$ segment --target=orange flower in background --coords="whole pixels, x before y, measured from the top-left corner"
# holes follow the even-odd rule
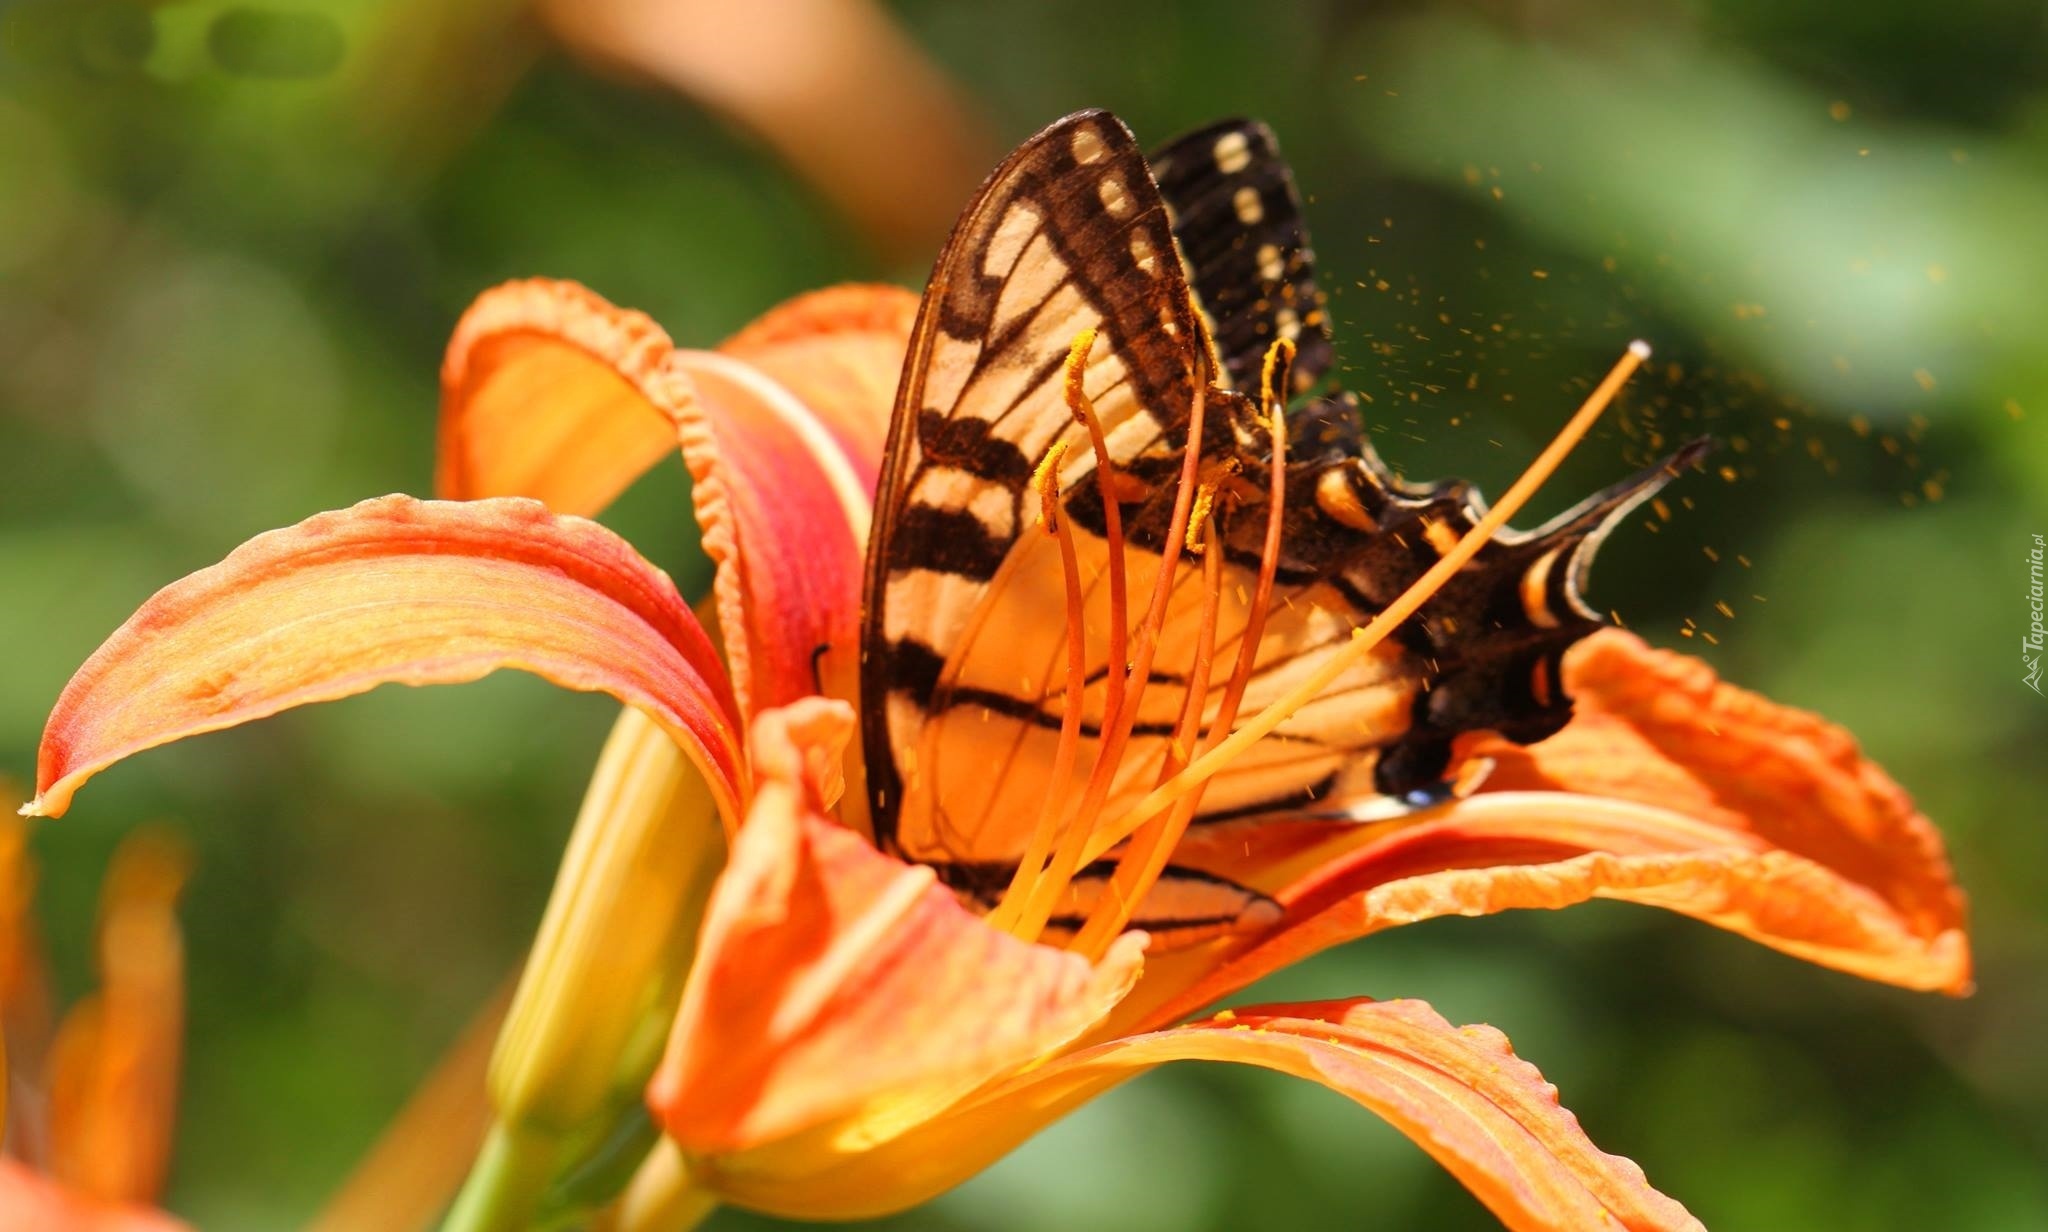
[[[6,1152],[0,1159],[0,1227],[59,1232],[177,1232],[186,1225],[154,1209],[167,1176],[184,1013],[182,940],[174,909],[189,871],[184,847],[161,831],[143,830],[127,838],[117,851],[102,888],[95,949],[100,989],[71,1009],[52,1032],[44,963],[29,915],[36,875],[26,847],[27,823],[0,815],[0,1006],[4,1006]]]
[[[959,1183],[1083,1100],[1167,1060],[1220,1060],[1281,1070],[1341,1091],[1416,1139],[1512,1228],[1697,1227],[1630,1162],[1597,1150],[1537,1073],[1488,1027],[1453,1027],[1417,1002],[1328,1001],[1190,1016],[1281,966],[1340,942],[1414,920],[1615,898],[1665,906],[1815,962],[1903,986],[1961,993],[1970,981],[1962,902],[1932,827],[1840,729],[1717,681],[1705,666],[1609,630],[1569,654],[1563,680],[1577,715],[1556,737],[1526,748],[1481,737],[1460,752],[1495,763],[1480,793],[1390,824],[1212,825],[1182,841],[1176,860],[1257,844],[1255,883],[1280,909],[1233,934],[1169,950],[1126,932],[1093,955],[1012,935],[965,908],[927,869],[879,851],[837,811],[862,796],[856,717],[863,548],[891,399],[916,299],[891,288],[844,288],[794,300],[713,352],[678,351],[654,323],[568,284],[532,281],[486,293],[457,329],[443,374],[439,502],[391,496],[264,535],[153,598],[86,663],[59,700],[43,740],[34,812],[61,813],[86,777],[140,749],[388,683],[454,683],[513,666],[632,706],[607,749],[491,1075],[501,1129],[453,1227],[521,1227],[555,1175],[610,1141],[621,1089],[644,1097],[664,1133],[607,1216],[617,1228],[683,1227],[721,1201],[799,1217],[854,1218],[905,1208]],[[670,581],[589,516],[680,443],[714,580],[722,656]],[[644,849],[675,874],[613,895]],[[667,939],[627,962],[618,946],[650,929]],[[646,1025],[672,1022],[658,1068]]]

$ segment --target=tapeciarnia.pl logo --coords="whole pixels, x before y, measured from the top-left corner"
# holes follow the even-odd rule
[[[2042,656],[2044,641],[2048,641],[2048,630],[2044,630],[2044,551],[2048,551],[2042,534],[2033,534],[2030,555],[2030,575],[2029,602],[2031,613],[2030,629],[2023,641],[2024,683],[2038,694],[2046,696],[2042,689]]]

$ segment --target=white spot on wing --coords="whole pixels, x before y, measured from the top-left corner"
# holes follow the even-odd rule
[[[957,511],[967,508],[980,490],[990,485],[967,471],[949,467],[933,466],[922,472],[909,497],[912,503],[947,511]]]
[[[1035,311],[1050,297],[1054,296],[1068,276],[1068,270],[1055,251],[1049,238],[1041,232],[1035,235],[1016,262],[1002,288],[989,326],[991,335],[1000,335],[1024,315]],[[1062,346],[1071,339],[1061,339]]]
[[[1284,268],[1279,249],[1275,244],[1264,244],[1258,249],[1257,256],[1261,278],[1271,282],[1278,282],[1284,277]]]
[[[968,506],[969,512],[987,529],[992,539],[1011,539],[1015,533],[1015,503],[1010,493],[999,485],[984,485],[974,496]]]
[[[1063,355],[1079,330],[1100,323],[1075,285],[1066,281],[1043,298],[1019,293],[1012,304],[1010,290],[1006,288],[997,330],[1020,315],[1029,317],[1015,345],[985,357],[973,379],[962,392],[959,404],[962,411],[993,422],[993,431],[1015,442],[1025,426],[1016,421],[1048,416],[1067,422],[1058,371],[1044,375],[1044,362]]]
[[[1258,193],[1253,187],[1247,186],[1238,189],[1233,196],[1233,207],[1241,223],[1248,226],[1258,224],[1263,219],[1263,206]]]
[[[1107,150],[1099,135],[1092,127],[1081,127],[1072,134],[1070,148],[1075,160],[1082,165],[1091,165],[1100,161],[1106,156]]]
[[[1111,216],[1118,219],[1128,218],[1134,210],[1134,204],[1124,184],[1118,179],[1105,177],[1098,184],[1098,193],[1104,207]]]
[[[959,338],[941,331],[936,332],[924,376],[923,406],[945,412],[957,403],[981,353],[982,345],[979,340]]]
[[[1230,132],[1219,138],[1213,147],[1212,154],[1218,171],[1226,175],[1235,174],[1250,164],[1250,153],[1247,140],[1243,132]]]
[[[1132,458],[1161,436],[1163,430],[1158,420],[1146,408],[1138,407],[1129,416],[1105,433],[1105,447],[1111,459],[1126,460]]]
[[[965,511],[975,517],[994,540],[1005,540],[1015,537],[1014,498],[1005,487],[956,468],[932,466],[921,474],[910,495],[910,503],[956,513]]]
[[[1147,235],[1143,231],[1135,230],[1130,235],[1130,252],[1135,265],[1146,274],[1157,276],[1157,254]]]

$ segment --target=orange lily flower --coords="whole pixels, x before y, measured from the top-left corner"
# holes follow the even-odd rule
[[[711,353],[676,350],[654,323],[567,284],[532,281],[487,292],[458,327],[442,377],[441,503],[390,497],[264,535],[152,599],[81,668],[57,704],[43,742],[34,811],[58,814],[87,776],[136,750],[390,682],[447,684],[510,666],[621,698],[674,740],[701,776],[731,849],[702,914],[666,1052],[646,1091],[665,1136],[606,1217],[617,1229],[684,1227],[722,1201],[794,1217],[857,1218],[909,1207],[963,1180],[1060,1115],[1128,1077],[1173,1059],[1225,1060],[1289,1072],[1341,1091],[1410,1134],[1512,1228],[1698,1227],[1632,1163],[1596,1149],[1542,1078],[1489,1027],[1453,1027],[1417,1002],[1332,1001],[1191,1015],[1276,968],[1339,942],[1419,919],[1616,898],[1672,908],[1821,964],[1909,987],[1964,992],[1970,980],[1962,901],[1933,828],[1839,728],[1717,681],[1706,667],[1613,630],[1588,637],[1567,658],[1562,683],[1577,705],[1566,729],[1531,748],[1475,738],[1460,752],[1495,763],[1480,793],[1398,822],[1216,825],[1182,840],[1173,857],[1271,895],[1280,910],[1229,936],[1150,952],[1144,934],[1126,932],[1092,954],[1009,933],[970,911],[926,869],[884,854],[834,810],[862,798],[855,711],[862,550],[893,385],[915,299],[898,290],[844,288],[794,300]],[[680,442],[714,579],[724,661],[666,577],[586,516]]]
[[[6,1154],[0,1157],[0,1227],[65,1232],[179,1232],[187,1225],[155,1209],[167,1172],[183,1020],[183,952],[174,907],[188,872],[184,848],[159,831],[141,831],[121,843],[102,888],[96,948],[101,988],[71,1009],[52,1033],[44,964],[29,915],[36,875],[26,847],[27,825],[15,816],[0,814],[0,1007],[4,1007]]]

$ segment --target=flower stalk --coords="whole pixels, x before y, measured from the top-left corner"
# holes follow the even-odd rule
[[[637,710],[626,708],[608,738],[576,821],[545,915],[494,1051],[487,1081],[496,1123],[446,1227],[464,1230],[523,1227],[554,1177],[582,1151],[602,1143],[612,1125],[635,1104],[659,1056],[690,961],[705,898],[725,855],[718,807],[703,777],[662,728]]]
[[[442,1225],[442,1232],[523,1232],[531,1226],[532,1216],[551,1179],[561,1146],[553,1136],[500,1123],[493,1127],[479,1152],[470,1174]]]

